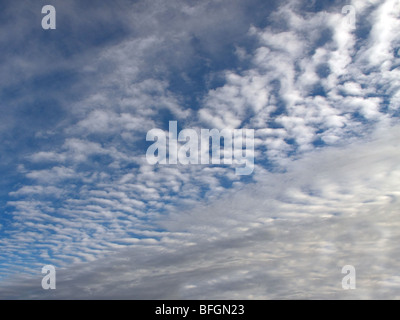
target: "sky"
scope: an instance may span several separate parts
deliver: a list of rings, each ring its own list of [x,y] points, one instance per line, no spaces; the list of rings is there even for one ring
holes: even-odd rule
[[[52,1],[4,0],[0,4],[0,299],[400,299],[400,2],[396,0],[307,1],[303,0],[268,1],[264,0],[180,0]],[[177,121],[179,129],[254,129],[254,171],[249,175],[235,175],[235,165],[197,164],[151,164],[146,160],[147,133],[154,128],[168,132],[169,121]],[[44,290],[41,285],[43,265],[56,266],[57,290]],[[42,6],[50,4],[56,8],[56,29],[42,29]],[[342,289],[342,268],[348,264],[356,269],[356,290]],[[347,5],[354,9],[355,23],[341,9]]]

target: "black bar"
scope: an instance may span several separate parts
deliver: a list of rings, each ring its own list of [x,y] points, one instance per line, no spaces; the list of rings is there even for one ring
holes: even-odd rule
[[[67,318],[71,317],[75,318],[85,309],[91,317],[115,312],[131,319],[158,319],[162,320],[191,319],[262,319],[275,318],[274,314],[279,314],[279,318],[305,316],[315,316],[319,317],[328,314],[333,317],[351,316],[353,310],[356,317],[359,308],[347,308],[352,301],[287,301],[277,300],[271,301],[251,300],[169,300],[165,301],[151,300],[124,300],[120,301],[90,300],[73,301],[69,300],[59,301],[49,301],[39,300],[37,301],[0,301],[0,306],[3,310],[8,307],[14,314],[15,310],[23,310],[31,315],[38,314],[47,314],[56,317],[60,314]],[[322,309],[315,304],[323,304]]]

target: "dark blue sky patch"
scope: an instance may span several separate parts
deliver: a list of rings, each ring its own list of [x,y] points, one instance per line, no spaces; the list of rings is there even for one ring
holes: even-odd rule
[[[321,30],[319,37],[315,43],[315,48],[312,49],[311,54],[314,54],[316,49],[322,47],[328,43],[332,40],[333,34],[332,30],[328,28],[326,28]]]
[[[313,142],[313,146],[317,148],[320,148],[326,146],[326,144],[321,137],[316,138]]]
[[[315,96],[320,96],[325,97],[326,95],[326,91],[324,87],[321,83],[317,83],[312,89],[311,88],[310,95]]]
[[[317,75],[321,78],[327,78],[331,72],[330,68],[328,64],[324,63],[317,66],[316,71]]]

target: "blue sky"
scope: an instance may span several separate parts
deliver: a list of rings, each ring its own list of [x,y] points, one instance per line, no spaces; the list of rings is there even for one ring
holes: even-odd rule
[[[213,1],[98,1],[94,4],[83,1],[52,1],[57,13],[57,30],[42,30],[41,25],[43,1],[2,1],[0,7],[1,87],[0,148],[0,298],[90,298],[133,299],[182,298],[257,299],[284,298],[365,298],[400,297],[398,236],[399,174],[400,36],[400,6],[396,0],[310,1],[217,0]],[[255,129],[255,170],[251,176],[237,176],[233,166],[203,165],[149,165],[146,160],[146,132],[157,127],[167,131],[169,121],[178,121],[179,128]],[[345,265],[354,265],[359,275],[357,291],[342,291],[340,270]],[[51,264],[57,267],[57,290],[49,292],[40,287],[42,265]],[[356,29],[351,28],[341,7],[352,4],[356,13]]]

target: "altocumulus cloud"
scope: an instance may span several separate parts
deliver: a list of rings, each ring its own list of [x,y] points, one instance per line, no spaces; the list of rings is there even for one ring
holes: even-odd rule
[[[110,24],[106,4],[93,11],[90,21],[74,14],[79,2],[59,5],[58,11],[73,17],[69,33],[65,31],[63,47],[56,37],[37,40],[54,47],[48,57],[58,52],[57,62],[49,66],[28,59],[27,51],[34,55],[38,49],[34,43],[17,58],[7,55],[9,72],[19,70],[18,61],[26,61],[26,73],[11,78],[3,94],[4,103],[16,107],[1,122],[0,131],[10,134],[25,126],[33,137],[22,134],[8,137],[15,144],[5,144],[2,167],[15,169],[3,183],[5,210],[1,220],[1,298],[295,298],[394,298],[399,296],[398,256],[399,220],[399,87],[400,8],[397,0],[375,1],[352,1],[357,14],[357,29],[350,28],[341,12],[342,1],[320,7],[299,1],[276,2],[209,1],[193,4],[182,1],[119,2],[111,8],[118,21]],[[233,168],[209,166],[149,166],[145,158],[145,134],[154,127],[166,129],[169,120],[176,120],[186,128],[250,128],[256,131],[256,166],[252,177],[239,178]],[[57,265],[57,290],[48,293],[40,288],[40,269],[45,264]],[[343,291],[341,287],[341,268],[349,263],[357,269],[357,290]],[[51,100],[38,99],[47,86]],[[103,35],[96,34],[96,26],[105,24]],[[79,26],[86,26],[86,31],[79,35]],[[38,113],[47,118],[47,122],[39,119]]]
[[[260,181],[239,191],[232,191],[209,204],[199,204],[195,209],[173,212],[158,220],[159,227],[167,231],[156,241],[133,241],[132,245],[105,258],[60,269],[58,273],[57,291],[48,293],[37,287],[37,280],[16,281],[3,288],[2,297],[37,298],[157,298],[257,298],[371,298],[398,297],[400,284],[397,276],[400,266],[398,260],[399,217],[398,183],[400,174],[398,141],[400,137],[398,126],[373,133],[369,142],[357,142],[342,148],[332,148],[310,153],[304,158],[290,163],[286,173],[270,173],[266,171],[260,174]],[[352,263],[358,271],[357,291],[343,291],[341,287],[341,267]]]

